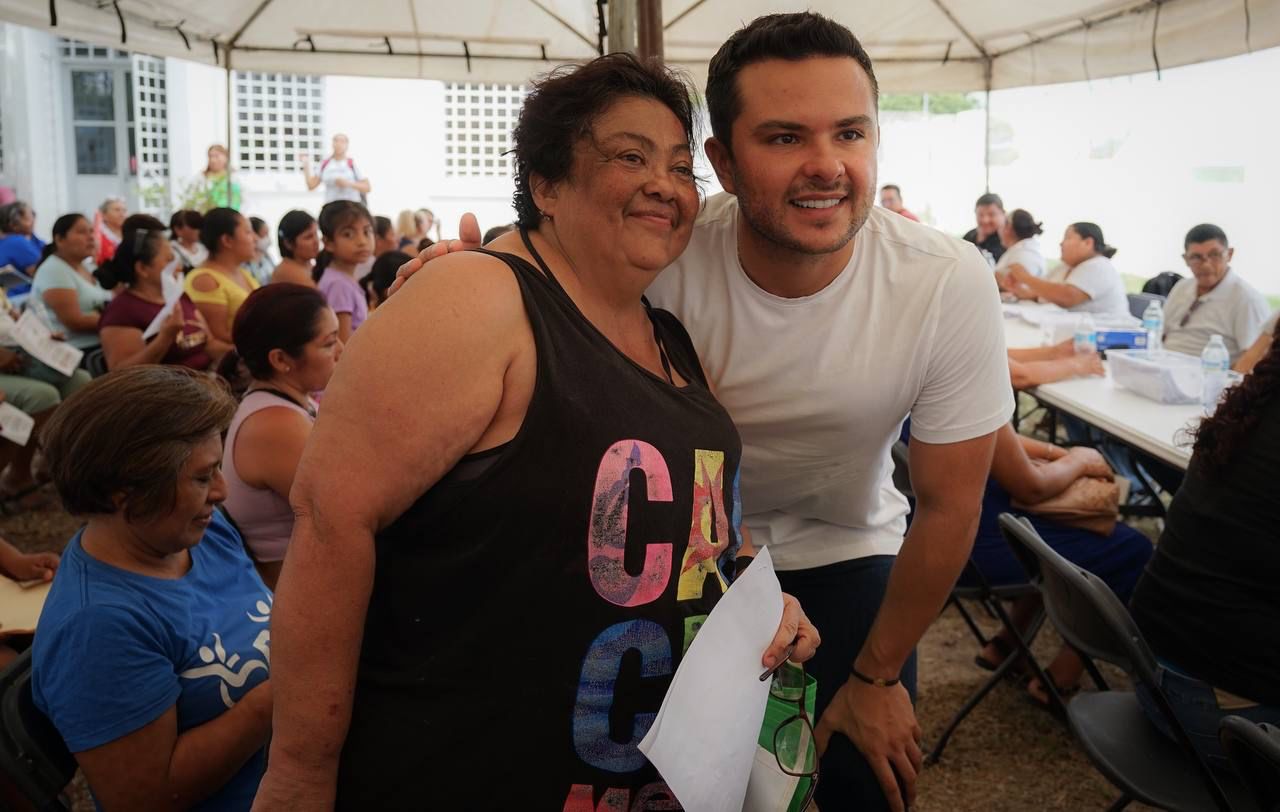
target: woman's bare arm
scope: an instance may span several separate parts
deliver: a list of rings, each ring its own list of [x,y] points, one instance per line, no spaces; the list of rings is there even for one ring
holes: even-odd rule
[[[292,494],[296,523],[273,610],[272,647],[276,703],[270,765],[254,807],[260,810],[325,808],[333,804],[338,760],[349,723],[357,662],[374,571],[374,535],[402,514],[467,452],[507,441],[518,429],[531,396],[536,367],[533,339],[516,281],[507,267],[488,257],[468,254],[448,258],[414,280],[385,305],[389,313],[364,325],[338,366],[299,466]],[[423,398],[422,386],[428,380],[436,397]]]

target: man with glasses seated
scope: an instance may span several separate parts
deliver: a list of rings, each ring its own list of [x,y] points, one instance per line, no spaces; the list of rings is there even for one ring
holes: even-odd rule
[[[1185,237],[1183,257],[1193,276],[1177,283],[1170,293],[1165,308],[1164,348],[1198,357],[1213,334],[1221,334],[1234,365],[1243,352],[1251,346],[1258,337],[1270,311],[1268,303],[1262,294],[1236,273],[1231,272],[1230,264],[1234,251],[1221,227],[1202,223],[1192,228]]]

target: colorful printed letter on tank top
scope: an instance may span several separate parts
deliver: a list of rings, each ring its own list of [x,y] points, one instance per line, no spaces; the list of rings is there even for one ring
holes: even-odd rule
[[[465,459],[378,537],[375,582],[366,623],[353,716],[339,774],[340,809],[537,810],[600,812],[681,808],[637,746],[650,727],[681,658],[730,579],[740,541],[739,468],[741,448],[736,428],[707,388],[689,338],[677,319],[661,310],[651,312],[659,342],[687,387],[677,387],[624,357],[581,314],[552,277],[513,255],[495,255],[511,267],[519,282],[537,346],[537,384],[521,431],[506,447]],[[423,397],[446,396],[423,381]]]

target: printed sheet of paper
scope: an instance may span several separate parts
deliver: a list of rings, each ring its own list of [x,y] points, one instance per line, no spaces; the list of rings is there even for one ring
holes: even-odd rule
[[[167,268],[161,278],[163,291],[164,305],[143,333],[144,342],[156,335],[173,310],[183,292],[183,284],[170,274]]]
[[[55,340],[50,329],[32,310],[28,309],[20,317],[13,332],[14,338],[22,348],[32,356],[68,377],[73,374],[84,355],[83,351],[63,341]]]
[[[50,582],[43,582],[26,588],[0,575],[0,633],[32,632],[36,629],[37,622],[50,589]]]
[[[639,747],[656,768],[687,812],[740,812],[743,807],[771,683],[760,680],[762,655],[772,640],[782,616],[782,594],[767,548],[760,550],[752,564],[719,601],[702,626],[676,672],[658,714]]]
[[[34,419],[11,404],[3,401],[0,405],[0,436],[20,446],[26,446],[29,440],[34,427]]]

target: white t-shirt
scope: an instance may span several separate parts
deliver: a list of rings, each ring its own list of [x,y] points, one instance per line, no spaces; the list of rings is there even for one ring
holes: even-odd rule
[[[995,266],[995,272],[1006,271],[1013,264],[1019,264],[1036,277],[1044,277],[1046,265],[1038,240],[1033,236],[1019,241],[1007,249]]]
[[[321,164],[320,177],[324,187],[325,203],[341,200],[348,200],[361,203],[362,195],[358,189],[352,187],[340,188],[337,184],[338,179],[343,179],[354,182],[365,179],[350,158],[337,159],[330,157]]]
[[[850,263],[828,287],[808,297],[787,300],[765,292],[748,279],[737,259],[737,199],[725,193],[707,200],[687,250],[647,291],[654,304],[674,312],[688,329],[718,397],[737,424],[744,443],[740,486],[746,522],[757,545],[768,545],[779,570],[805,569],[872,555],[898,553],[905,529],[906,499],[893,487],[890,449],[909,413],[914,437],[926,443],[955,443],[988,434],[1010,420],[1014,405],[1008,371],[999,296],[990,268],[973,246],[875,206],[857,236]]]
[[[1099,254],[1071,268],[1060,268],[1051,275],[1049,281],[1071,284],[1090,296],[1088,300],[1069,309],[1073,311],[1126,316],[1130,315],[1127,296],[1122,279],[1110,259]]]
[[[1164,348],[1198,357],[1213,334],[1222,335],[1233,364],[1257,339],[1270,312],[1266,298],[1235,272],[1229,270],[1215,288],[1199,298],[1199,304],[1195,305],[1197,297],[1197,283],[1194,277],[1185,278],[1178,282],[1170,293],[1165,305],[1165,325]],[[1187,325],[1181,326],[1185,317]]]

